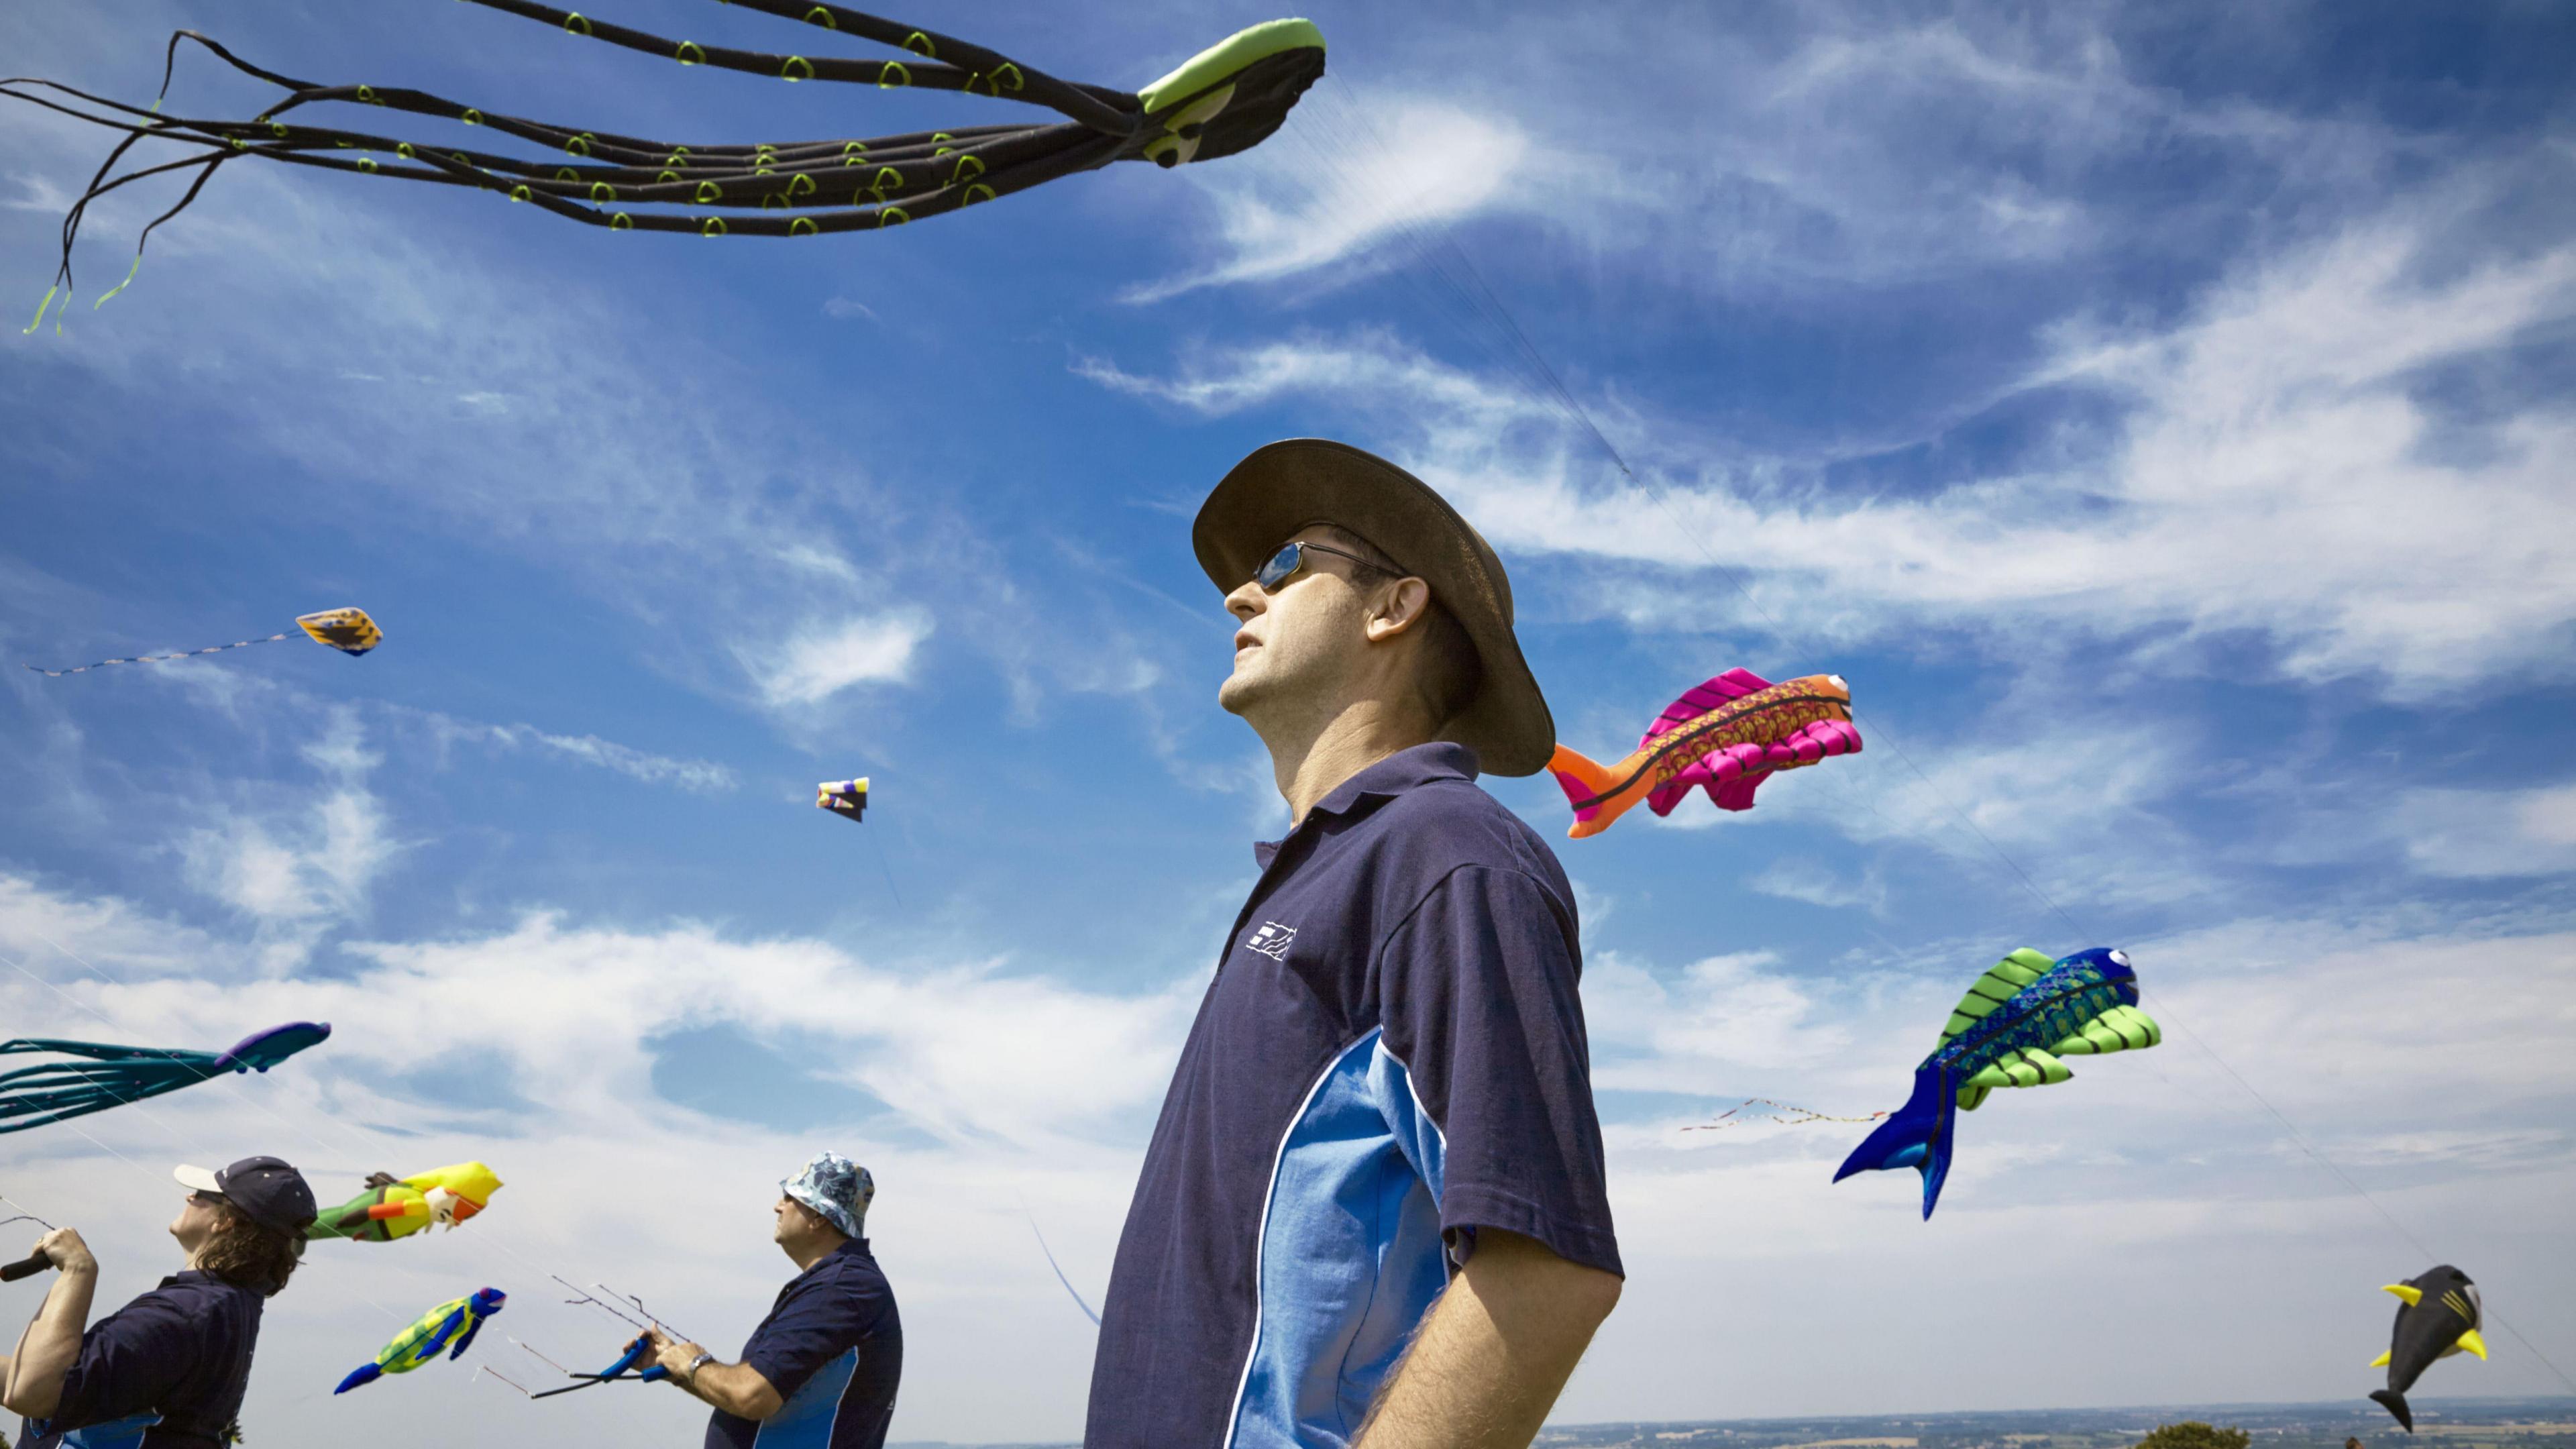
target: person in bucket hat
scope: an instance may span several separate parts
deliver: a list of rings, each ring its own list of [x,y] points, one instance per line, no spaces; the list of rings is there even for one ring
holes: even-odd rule
[[[283,1290],[303,1254],[303,1229],[315,1218],[315,1197],[298,1171],[279,1158],[245,1158],[219,1170],[180,1165],[172,1174],[188,1194],[168,1230],[188,1257],[182,1270],[96,1324],[86,1324],[100,1268],[76,1229],[50,1229],[35,1248],[57,1275],[13,1354],[0,1358],[0,1405],[27,1418],[21,1449],[53,1449],[64,1443],[135,1443],[143,1449],[212,1449],[235,1438],[266,1299]]]
[[[714,1408],[704,1442],[708,1449],[795,1446],[811,1449],[882,1449],[901,1376],[903,1335],[893,1294],[865,1238],[865,1218],[875,1191],[869,1170],[839,1153],[824,1150],[779,1185],[772,1237],[800,1271],[781,1291],[735,1363],[723,1363],[697,1343],[674,1339],[657,1327],[646,1332],[650,1345],[639,1367],[660,1366],[673,1383]]]
[[[1291,822],[1284,839],[1254,847],[1261,874],[1227,936],[1156,1127],[1116,1255],[1095,1358],[1086,1449],[1373,1444],[1528,1443],[1621,1287],[1578,986],[1580,960],[1573,891],[1545,841],[1475,783],[1480,772],[1525,776],[1543,768],[1555,745],[1551,713],[1513,634],[1513,594],[1499,556],[1444,498],[1397,465],[1343,443],[1301,438],[1260,447],[1224,475],[1195,518],[1192,547],[1235,622],[1233,665],[1217,699],[1262,739]]]
[[[817,1155],[794,1178],[781,1181],[781,1194],[822,1217],[847,1238],[864,1238],[864,1216],[875,1192],[872,1176],[866,1168],[841,1155],[827,1151]]]

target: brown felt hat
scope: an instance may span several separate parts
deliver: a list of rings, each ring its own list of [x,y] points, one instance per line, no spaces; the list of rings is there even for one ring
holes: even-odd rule
[[[1484,677],[1474,700],[1442,729],[1441,737],[1474,749],[1484,773],[1524,777],[1544,768],[1556,745],[1552,716],[1514,636],[1512,598],[1506,573],[1491,546],[1433,489],[1398,466],[1355,447],[1323,439],[1291,439],[1263,445],[1236,464],[1209,495],[1192,525],[1193,548],[1204,571],[1221,591],[1230,592],[1251,578],[1261,563],[1297,530],[1325,522],[1354,532],[1430,586],[1433,597],[1456,617],[1480,654]]]

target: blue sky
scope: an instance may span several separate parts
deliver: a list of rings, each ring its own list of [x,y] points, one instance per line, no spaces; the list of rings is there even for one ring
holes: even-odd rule
[[[275,1020],[327,1016],[340,1034],[270,1077],[10,1139],[0,1192],[91,1233],[119,1297],[166,1270],[164,1163],[282,1151],[338,1195],[363,1171],[486,1157],[509,1183],[490,1215],[451,1237],[324,1255],[271,1316],[247,1422],[263,1444],[323,1444],[396,1413],[504,1436],[551,1424],[681,1443],[696,1423],[671,1396],[606,1392],[540,1405],[441,1369],[333,1402],[321,1390],[422,1307],[489,1282],[515,1293],[503,1328],[566,1363],[612,1354],[616,1324],[540,1286],[605,1280],[730,1354],[787,1270],[765,1241],[774,1180],[826,1145],[876,1169],[875,1237],[910,1326],[898,1439],[1069,1439],[1078,1427],[1091,1333],[1045,1269],[1023,1209],[1095,1301],[1168,1067],[1279,804],[1256,740],[1213,706],[1231,628],[1187,549],[1188,516],[1229,462],[1271,437],[1324,433],[1387,452],[1448,492],[1511,565],[1523,639],[1569,744],[1611,757],[1681,688],[1728,667],[1851,679],[1868,750],[1768,785],[1751,815],[1644,817],[1562,851],[1586,912],[1586,995],[1630,1289],[1559,1409],[1568,1421],[2358,1395],[2395,1280],[2428,1262],[2307,1150],[2325,1156],[2558,1364],[2576,1370],[2571,948],[2576,946],[2575,144],[2559,8],[2486,6],[1321,7],[1331,69],[1282,133],[1249,155],[1173,173],[1123,166],[901,232],[790,243],[606,235],[473,195],[234,165],[156,239],[133,289],[0,349],[0,654],[48,666],[252,636],[313,608],[363,604],[389,639],[359,662],[296,643],[0,689],[0,999],[12,1032],[217,1046]],[[416,85],[493,109],[693,141],[869,135],[985,117],[989,103],[684,71],[474,7],[14,7],[0,21],[11,68],[142,101],[179,25],[295,75]],[[1682,1129],[1755,1094],[1849,1115],[1894,1105],[1950,1002],[1998,954],[2128,946],[2169,1042],[1972,1117],[1938,1219],[1917,1222],[1910,1175],[1827,1183],[1856,1128]],[[1137,85],[1262,12],[1002,5],[916,17],[1086,81]],[[0,270],[31,310],[103,136],[12,106],[0,179]],[[614,19],[711,42],[791,44],[766,18],[681,0],[620,0]],[[77,260],[87,298],[116,281],[160,195],[95,207]],[[2440,1393],[2563,1388],[2510,1332],[2490,1365],[2444,1365]],[[183,58],[173,109],[247,114],[260,88]],[[811,810],[812,782],[864,772],[878,792],[860,828]],[[1565,821],[1552,784],[1492,789],[1553,837]],[[535,1359],[489,1336],[470,1357],[528,1383]],[[2011,1312],[2012,1376],[1980,1325]]]

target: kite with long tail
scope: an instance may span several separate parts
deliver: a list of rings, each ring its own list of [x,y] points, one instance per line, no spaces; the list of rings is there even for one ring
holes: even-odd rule
[[[55,1039],[23,1038],[0,1041],[0,1054],[48,1054],[76,1059],[0,1072],[0,1133],[18,1132],[179,1090],[227,1073],[263,1072],[330,1036],[328,1023],[297,1022],[258,1032],[224,1052],[121,1046]]]
[[[352,656],[363,656],[383,641],[383,631],[364,610],[348,606],[300,616],[294,621],[303,636]],[[147,655],[110,659],[58,670],[49,670],[33,664],[25,666],[50,678],[61,678],[115,665],[167,662],[300,637],[295,631],[283,631],[268,636],[163,655]]]
[[[124,134],[65,218],[56,292],[70,289],[70,249],[88,203],[131,182],[170,171],[195,173],[182,200],[144,229],[143,235],[186,208],[218,168],[241,156],[377,177],[481,189],[587,225],[626,230],[793,237],[877,229],[925,219],[1119,160],[1146,160],[1165,167],[1235,154],[1270,136],[1325,65],[1322,33],[1304,19],[1275,20],[1237,33],[1137,92],[1070,82],[959,38],[813,0],[725,0],[731,4],[814,26],[823,45],[865,40],[901,53],[887,60],[752,51],[671,39],[527,0],[471,0],[566,32],[678,62],[777,78],[968,92],[1054,111],[1059,121],[969,126],[862,139],[842,137],[743,144],[681,143],[534,120],[404,87],[369,83],[322,85],[255,66],[194,30],[173,34],[162,88],[165,99],[179,41],[192,40],[240,72],[284,89],[288,96],[245,120],[196,119],[125,104],[36,77],[0,80],[0,92]],[[345,102],[462,123],[549,149],[540,159],[284,119],[300,106]],[[131,146],[148,138],[193,148],[179,159],[111,174]]]

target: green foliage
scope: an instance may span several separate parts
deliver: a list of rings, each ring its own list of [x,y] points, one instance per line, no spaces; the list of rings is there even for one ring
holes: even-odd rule
[[[2247,1449],[2251,1436],[2240,1428],[2219,1429],[2198,1420],[2159,1426],[2148,1434],[2136,1449]]]

